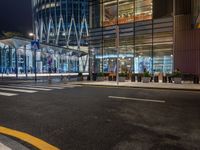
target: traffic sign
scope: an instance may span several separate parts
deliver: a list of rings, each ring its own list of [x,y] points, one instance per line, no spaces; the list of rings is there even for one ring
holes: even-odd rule
[[[38,50],[40,46],[39,41],[33,40],[35,41],[31,41],[31,48],[34,50]]]

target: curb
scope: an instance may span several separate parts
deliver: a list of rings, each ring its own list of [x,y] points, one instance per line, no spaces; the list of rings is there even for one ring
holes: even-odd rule
[[[146,87],[136,86],[132,86],[118,85],[120,86],[116,85],[106,85],[92,84],[83,84],[79,83],[76,85],[88,86],[92,86],[105,87],[120,88],[131,88],[135,89],[133,88],[142,89],[151,89],[166,90],[171,90],[186,91],[193,91],[200,92],[200,89],[183,88],[171,88],[165,87],[167,88],[163,87]]]

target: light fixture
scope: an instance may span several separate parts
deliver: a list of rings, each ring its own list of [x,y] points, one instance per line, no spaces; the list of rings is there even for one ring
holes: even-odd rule
[[[32,37],[34,36],[34,33],[29,33],[29,36]]]

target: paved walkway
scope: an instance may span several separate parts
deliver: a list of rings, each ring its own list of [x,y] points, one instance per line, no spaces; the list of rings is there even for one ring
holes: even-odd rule
[[[0,150],[30,150],[30,149],[26,147],[17,141],[14,140],[4,135],[0,134]]]
[[[119,85],[116,84],[118,83],[111,81],[98,81],[94,82],[80,82],[76,84],[88,85],[103,86],[122,87],[127,87],[138,88],[142,88],[159,89],[164,89],[181,90],[191,90],[200,91],[200,84],[186,83],[179,84],[169,83],[155,83],[149,82],[151,83],[132,82],[128,81],[124,82],[119,82]]]

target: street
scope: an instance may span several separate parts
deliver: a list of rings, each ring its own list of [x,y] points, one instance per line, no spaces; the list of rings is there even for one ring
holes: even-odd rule
[[[12,84],[7,85],[0,85],[0,126],[26,133],[43,140],[52,145],[62,150],[200,150],[200,93],[196,91],[185,91],[167,90],[149,89],[125,88],[86,86],[82,86],[70,84],[55,84],[50,85],[44,84],[39,85],[31,84]],[[23,144],[31,149],[36,149],[27,145],[19,140]]]

